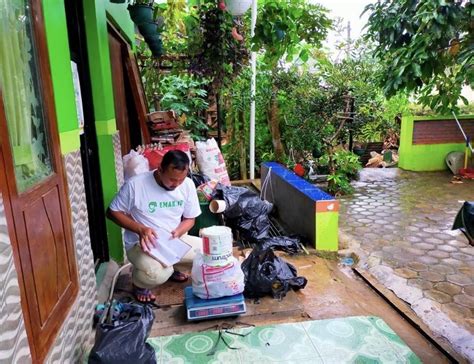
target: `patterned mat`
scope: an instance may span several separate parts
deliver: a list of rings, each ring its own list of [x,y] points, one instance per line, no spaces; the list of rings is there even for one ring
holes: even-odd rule
[[[331,363],[422,363],[419,359],[391,328],[381,318],[358,316],[353,317],[256,327],[236,328],[221,332],[223,339],[219,339],[219,331],[210,331],[152,338],[147,341],[156,349],[158,363],[273,363],[296,363],[300,364]]]

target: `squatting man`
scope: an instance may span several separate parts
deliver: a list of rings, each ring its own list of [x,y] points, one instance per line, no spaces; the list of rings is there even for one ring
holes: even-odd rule
[[[196,190],[193,181],[187,177],[189,169],[190,161],[186,153],[176,150],[165,153],[160,167],[156,170],[140,174],[129,179],[121,188],[111,203],[106,216],[125,230],[124,238],[127,257],[133,266],[132,279],[135,298],[141,302],[152,302],[156,298],[150,290],[170,279],[176,281],[183,282],[188,279],[187,275],[176,270],[171,266],[166,267],[148,254],[156,244],[158,227],[165,230],[171,235],[159,239],[179,238],[193,247],[181,260],[188,262],[194,258],[196,250],[202,251],[201,239],[188,235],[188,231],[194,226],[196,218],[201,212]]]

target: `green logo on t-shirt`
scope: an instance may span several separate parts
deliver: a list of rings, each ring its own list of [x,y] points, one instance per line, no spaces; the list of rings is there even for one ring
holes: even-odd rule
[[[179,207],[183,206],[184,202],[183,200],[180,200],[176,201],[162,201],[158,202],[154,201],[149,202],[148,207],[150,213],[154,213],[155,212],[157,207],[162,208],[170,208]]]
[[[156,209],[157,206],[157,202],[155,201],[151,201],[150,203],[149,201],[148,208],[150,213],[154,213]]]

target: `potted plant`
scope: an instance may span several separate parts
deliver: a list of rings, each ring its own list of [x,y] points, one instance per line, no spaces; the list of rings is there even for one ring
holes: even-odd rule
[[[153,23],[153,1],[147,0],[136,0],[128,6],[128,10],[130,14],[131,18],[134,23],[138,25],[148,23]]]
[[[163,44],[161,39],[159,35],[157,35],[146,39],[146,42],[153,56],[158,57],[159,57],[164,54],[163,53]]]
[[[150,37],[152,37],[158,34],[159,26],[157,23],[153,22],[144,22],[146,23],[142,23],[138,24],[138,28],[141,35],[146,39]]]
[[[352,152],[357,155],[360,156],[364,155],[366,151],[366,143],[356,142],[353,147]]]

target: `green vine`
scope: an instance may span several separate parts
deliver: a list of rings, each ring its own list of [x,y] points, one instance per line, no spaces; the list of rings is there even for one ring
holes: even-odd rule
[[[212,90],[218,90],[227,82],[229,82],[237,76],[241,69],[248,61],[248,51],[244,42],[235,39],[232,35],[233,31],[243,32],[243,25],[236,23],[229,13],[219,8],[215,0],[207,0],[199,5],[197,17],[199,20],[199,25],[195,31],[195,35],[189,45],[191,51],[190,58],[189,71],[194,74],[204,77],[212,79]]]

